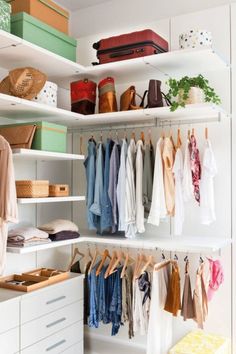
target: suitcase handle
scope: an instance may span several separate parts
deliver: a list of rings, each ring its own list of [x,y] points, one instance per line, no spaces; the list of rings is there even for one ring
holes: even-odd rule
[[[133,53],[137,52],[135,53],[140,53],[144,52],[144,48],[140,48],[142,49],[131,50],[127,50],[119,52],[117,52],[110,54],[109,58],[110,56],[110,58],[114,58],[123,56],[135,54]]]

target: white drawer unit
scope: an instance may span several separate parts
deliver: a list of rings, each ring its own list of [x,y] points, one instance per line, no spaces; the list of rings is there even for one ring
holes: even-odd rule
[[[73,346],[76,346],[79,340],[81,342],[83,338],[83,321],[80,321],[65,329],[56,333],[32,346],[29,347],[21,351],[21,354],[57,354],[64,353],[70,354],[68,353],[74,353],[69,351],[67,353],[66,350],[72,350]],[[76,352],[76,354],[83,354],[83,352]],[[78,347],[80,351],[82,345]]]
[[[21,306],[21,324],[28,322],[54,311],[55,311],[65,306],[75,302],[83,299],[83,276],[77,276],[70,279],[47,287],[25,295],[22,297]]]
[[[19,327],[12,329],[0,335],[0,353],[3,354],[14,354],[19,352]]]
[[[66,306],[58,310],[47,315],[41,317],[33,321],[29,322],[21,326],[21,348],[25,348],[39,341],[44,338],[48,337],[57,332],[83,319],[83,301],[81,300],[77,302]]]
[[[8,330],[16,327],[19,326],[19,318],[20,310],[19,306],[20,302],[19,303],[19,298],[15,298],[7,301],[1,302],[0,303],[0,333],[2,333],[8,331]],[[0,348],[0,353],[1,351],[1,346]]]
[[[83,354],[83,288],[84,276],[70,273],[68,280],[37,290],[31,293],[18,292],[6,289],[0,289],[0,354],[58,354],[64,352],[68,354]]]
[[[83,341],[82,341],[78,343],[69,348],[62,352],[64,354],[83,354],[84,352],[84,345]]]

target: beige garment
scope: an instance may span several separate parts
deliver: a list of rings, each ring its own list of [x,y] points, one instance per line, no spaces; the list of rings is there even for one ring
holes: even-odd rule
[[[162,159],[163,157],[164,169],[164,183],[165,195],[166,205],[167,211],[169,216],[174,216],[175,200],[175,187],[174,176],[172,171],[174,163],[175,155],[175,148],[173,143],[173,139],[167,136],[164,140],[164,145]]]
[[[197,323],[199,328],[203,329],[203,325],[206,319],[206,317],[208,313],[208,303],[206,290],[204,278],[204,263],[202,263],[199,267],[197,271],[196,279],[196,283],[193,295],[194,309],[194,319]]]
[[[10,146],[6,140],[1,136],[0,137],[0,194],[0,274],[2,274],[4,269],[6,258],[6,252],[7,236],[8,228],[7,223],[11,222],[18,223],[18,213],[16,193],[15,182],[14,169],[12,156],[12,152]]]
[[[50,234],[53,234],[58,233],[62,231],[72,231],[77,232],[79,231],[78,226],[71,221],[69,220],[57,219],[45,224],[38,227],[39,229],[44,231]]]

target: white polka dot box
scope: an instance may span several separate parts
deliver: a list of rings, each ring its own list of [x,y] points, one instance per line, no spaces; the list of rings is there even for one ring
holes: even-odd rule
[[[190,31],[180,34],[179,39],[179,48],[182,49],[200,48],[205,47],[212,47],[212,33],[208,31],[204,30],[190,30]]]
[[[33,101],[51,106],[56,107],[57,107],[57,95],[58,87],[55,83],[48,81],[47,80],[43,88],[38,95],[34,98],[33,97]]]

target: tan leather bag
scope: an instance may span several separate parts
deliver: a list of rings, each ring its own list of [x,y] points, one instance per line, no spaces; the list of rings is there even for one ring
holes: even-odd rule
[[[120,111],[134,110],[143,108],[142,104],[143,102],[142,97],[136,93],[136,91],[135,86],[131,86],[121,95],[120,100]],[[136,96],[139,96],[142,101],[140,106],[136,105]]]
[[[12,149],[21,148],[30,149],[31,147],[34,136],[36,129],[36,125],[21,125],[17,126],[9,126],[0,128],[0,135],[1,135],[7,140],[10,145]]]

